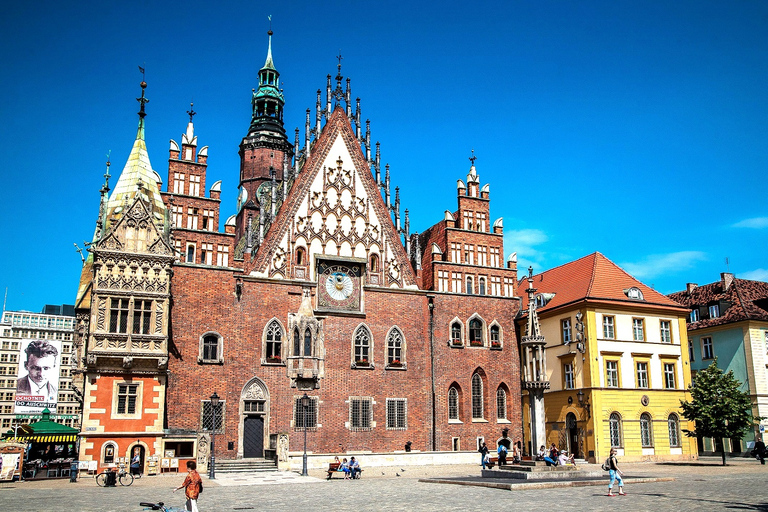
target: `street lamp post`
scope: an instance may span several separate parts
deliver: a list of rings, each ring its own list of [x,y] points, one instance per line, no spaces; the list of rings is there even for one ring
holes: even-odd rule
[[[307,413],[310,403],[310,399],[305,392],[301,400],[301,405],[303,409],[303,419],[304,441],[303,459],[302,472],[302,476],[308,476],[307,465],[307,448],[306,450],[307,442]]]
[[[213,414],[212,415],[213,423],[211,431],[211,440],[210,447],[211,455],[210,459],[209,478],[211,479],[215,479],[215,433],[217,425],[216,414],[217,407],[219,403],[220,399],[215,391],[210,397],[210,402],[212,409]]]

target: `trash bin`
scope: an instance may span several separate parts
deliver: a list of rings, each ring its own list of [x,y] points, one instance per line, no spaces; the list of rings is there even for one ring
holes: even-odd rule
[[[77,481],[78,473],[78,468],[79,464],[78,461],[74,461],[71,463],[70,470],[70,482],[73,483]]]
[[[110,471],[105,474],[105,487],[114,487],[116,486],[117,474],[115,471]]]

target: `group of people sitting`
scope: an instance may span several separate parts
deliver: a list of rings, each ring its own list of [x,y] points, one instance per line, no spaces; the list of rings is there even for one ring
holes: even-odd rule
[[[536,458],[537,460],[546,462],[547,466],[569,465],[575,465],[575,457],[572,453],[569,457],[567,450],[559,451],[553,442],[548,452],[547,451],[544,445],[541,446]]]
[[[344,472],[344,480],[355,479],[360,478],[361,471],[362,471],[358,462],[353,455],[348,462],[346,456],[341,462],[337,456],[333,462],[338,463],[338,471]]]

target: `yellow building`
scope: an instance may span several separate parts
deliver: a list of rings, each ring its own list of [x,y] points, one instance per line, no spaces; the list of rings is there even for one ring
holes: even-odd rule
[[[686,309],[635,279],[599,252],[534,276],[530,283],[521,279],[517,294],[523,298],[523,311],[528,310],[527,288],[534,288],[535,313],[538,317],[539,331],[546,341],[544,368],[550,387],[544,394],[544,426],[547,448],[552,443],[592,462],[602,462],[614,446],[623,461],[660,460],[683,460],[697,457],[696,439],[685,436],[682,430],[694,427],[681,415],[680,400],[689,400],[690,369],[687,346]],[[526,445],[530,446],[531,433],[543,428],[531,428],[528,398],[525,394],[523,403]],[[526,333],[529,312],[517,321],[523,337]]]

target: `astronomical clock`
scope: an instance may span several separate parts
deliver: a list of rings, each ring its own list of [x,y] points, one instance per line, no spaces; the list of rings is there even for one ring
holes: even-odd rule
[[[361,294],[364,263],[354,260],[319,260],[317,270],[318,281],[317,296],[317,308],[320,310],[337,311],[362,312],[362,301]]]

